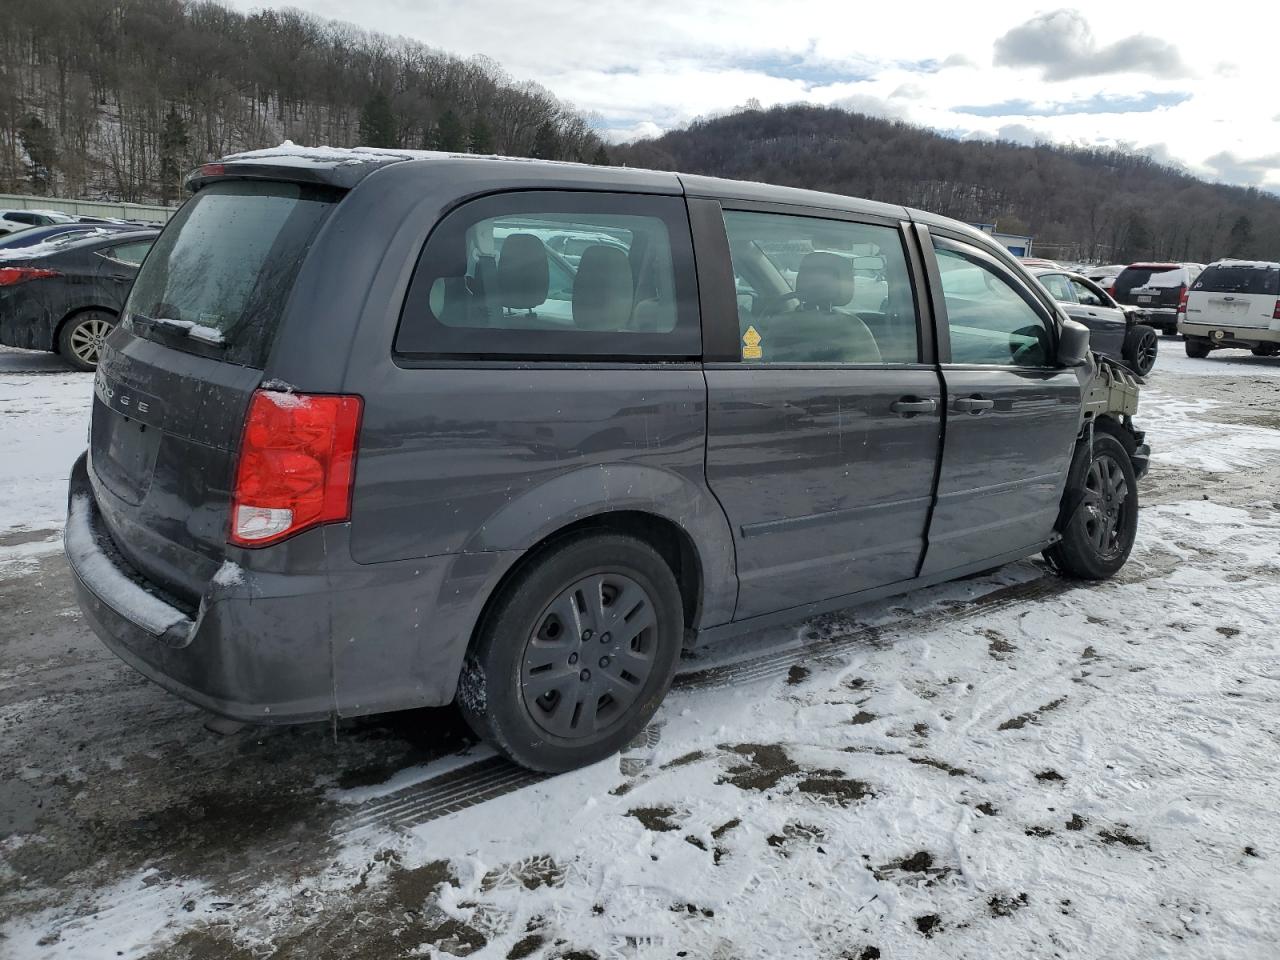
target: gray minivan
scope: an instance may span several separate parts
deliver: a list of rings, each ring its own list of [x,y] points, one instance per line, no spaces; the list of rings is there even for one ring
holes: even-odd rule
[[[66,548],[84,614],[108,647],[148,677],[212,712],[247,722],[294,722],[457,702],[474,729],[519,764],[563,771],[611,755],[648,723],[669,687],[682,648],[966,575],[1042,551],[1071,577],[1106,578],[1125,562],[1136,534],[1137,488],[1149,451],[1132,422],[1138,387],[1122,369],[1089,353],[1087,329],[1068,320],[1014,258],[980,232],[941,217],[847,197],[662,172],[409,152],[288,149],[236,155],[192,173],[190,198],[154,243],[98,364],[89,447],[71,476]]]

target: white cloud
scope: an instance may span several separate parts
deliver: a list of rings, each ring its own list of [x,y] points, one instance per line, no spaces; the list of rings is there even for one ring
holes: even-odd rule
[[[1271,30],[1240,30],[1240,18],[1181,14],[1174,9],[1081,0],[1070,10],[1039,14],[1023,0],[988,0],[977,16],[936,0],[911,7],[837,3],[833,0],[794,0],[783,8],[772,0],[568,0],[550,7],[507,0],[366,0],[356,8],[346,0],[289,0],[290,5],[392,34],[404,35],[463,56],[488,55],[517,80],[533,80],[600,120],[597,127],[612,141],[680,126],[696,117],[722,113],[755,97],[764,107],[791,102],[839,104],[963,135],[971,131],[991,138],[1020,125],[1045,140],[1094,145],[1163,144],[1169,158],[1200,174],[1280,186],[1280,170],[1227,163],[1222,169],[1206,164],[1207,157],[1265,158],[1277,148],[1271,108],[1257,114],[1275,86]],[[1146,112],[1038,117],[1032,127],[1020,116],[971,116],[953,108],[974,104],[1079,102],[1132,96],[1138,91],[1193,94],[1187,102]],[[264,0],[229,0],[240,9],[260,8]],[[1001,41],[1005,62],[1012,56],[1017,65],[992,65]],[[1200,69],[1187,77],[1188,63]]]

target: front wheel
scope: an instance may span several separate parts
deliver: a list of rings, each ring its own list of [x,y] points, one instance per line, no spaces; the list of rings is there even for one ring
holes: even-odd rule
[[[1126,562],[1134,544],[1138,518],[1138,496],[1136,476],[1128,452],[1115,436],[1095,430],[1091,457],[1088,443],[1078,445],[1069,473],[1060,525],[1061,540],[1044,553],[1049,561],[1065,575],[1079,579],[1100,580],[1114,575]]]
[[[545,772],[561,772],[602,760],[631,742],[654,715],[670,686],[683,640],[683,602],[673,574],[661,556],[641,540],[617,534],[589,534],[567,540],[537,557],[505,588],[483,620],[463,668],[457,698],[462,715],[477,734],[521,766]]]
[[[1159,339],[1157,332],[1151,327],[1144,325],[1135,325],[1127,332],[1123,349],[1123,356],[1126,364],[1135,374],[1145,377],[1153,368],[1157,358]]]
[[[1203,338],[1187,336],[1185,340],[1185,345],[1186,355],[1191,358],[1203,358],[1208,357],[1211,350],[1210,344],[1208,340]]]
[[[58,338],[59,352],[66,361],[79,370],[92,371],[96,369],[102,344],[115,325],[115,318],[110,314],[100,311],[86,311],[73,317],[64,324]]]

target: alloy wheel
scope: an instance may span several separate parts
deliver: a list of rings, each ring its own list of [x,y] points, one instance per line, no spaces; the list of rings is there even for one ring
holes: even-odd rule
[[[100,317],[92,316],[77,323],[70,333],[69,339],[70,347],[76,358],[89,365],[96,365],[103,342],[112,329],[112,323]]]

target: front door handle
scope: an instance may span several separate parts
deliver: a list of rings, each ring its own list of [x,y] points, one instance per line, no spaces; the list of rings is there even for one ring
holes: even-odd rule
[[[937,408],[937,401],[933,399],[921,399],[913,397],[904,397],[890,404],[891,411],[903,417],[911,417],[918,414],[935,412]]]
[[[961,397],[954,400],[953,406],[956,411],[978,415],[994,407],[994,400],[975,395],[968,397]]]

